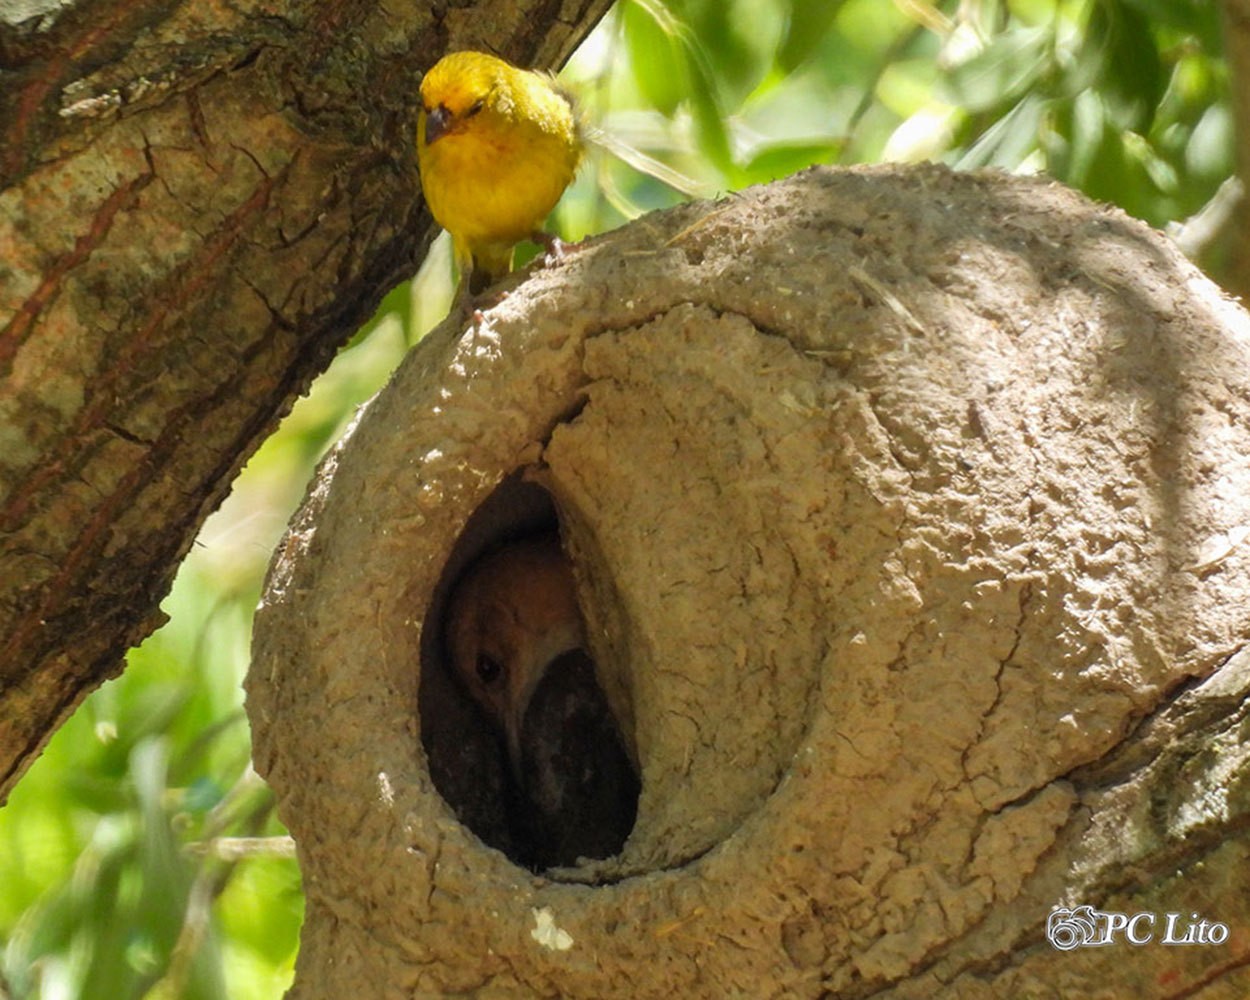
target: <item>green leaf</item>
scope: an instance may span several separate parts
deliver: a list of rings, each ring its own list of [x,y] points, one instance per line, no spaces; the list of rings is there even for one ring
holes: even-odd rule
[[[1148,22],[1156,31],[1162,27],[1167,27],[1180,32],[1200,37],[1207,48],[1215,48],[1219,43],[1220,30],[1219,21],[1220,16],[1219,5],[1208,0],[1124,0],[1123,5]]]
[[[1070,131],[1068,135],[1068,157],[1061,174],[1062,178],[1070,184],[1086,189],[1086,183],[1093,172],[1094,163],[1099,157],[1099,149],[1103,145],[1106,128],[1105,114],[1101,99],[1093,91],[1085,91],[1071,103]]]
[[[678,22],[655,0],[629,0],[622,5],[621,20],[624,38],[628,47],[635,82],[646,101],[667,116],[671,116],[690,91],[690,76],[685,47],[680,43]]]
[[[1184,150],[1184,164],[1188,171],[1211,182],[1218,182],[1233,171],[1234,125],[1230,109],[1227,105],[1213,105],[1206,110],[1192,132]]]
[[[722,107],[734,109],[756,88],[772,67],[783,30],[781,13],[783,0],[687,0],[672,6],[687,13],[684,23],[688,30],[681,32],[680,41],[688,50],[687,57],[690,63],[698,67]]]
[[[956,162],[958,169],[966,170],[992,166],[1013,170],[1038,149],[1040,132],[1048,102],[1031,93],[982,133]]]
[[[1051,35],[1047,29],[1016,26],[1004,31],[977,54],[951,71],[945,81],[949,103],[959,104],[973,114],[1011,106],[1017,103],[1028,89],[1037,84],[1048,64],[1048,51]]]
[[[839,154],[839,149],[827,143],[813,144],[794,143],[769,146],[753,157],[744,167],[745,182],[749,184],[764,183],[786,177],[809,166],[834,162]]]
[[[1101,53],[1102,71],[1098,89],[1102,92],[1109,120],[1120,129],[1143,133],[1149,130],[1155,111],[1167,85],[1168,74],[1163,65],[1149,23],[1141,12],[1120,0],[1099,0],[1091,10],[1087,37],[1094,40],[1102,39]]]
[[[777,52],[777,62],[780,69],[787,73],[791,72],[810,57],[826,36],[837,16],[845,4],[845,0],[790,0],[786,29]]]

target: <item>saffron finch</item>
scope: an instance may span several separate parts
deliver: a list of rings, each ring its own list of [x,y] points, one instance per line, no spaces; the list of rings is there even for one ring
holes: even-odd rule
[[[436,221],[451,234],[456,262],[471,294],[476,294],[511,270],[514,244],[526,239],[548,242],[538,230],[574,177],[583,152],[583,133],[572,100],[547,74],[519,69],[492,55],[463,50],[442,57],[423,78],[417,136],[417,154],[425,200]]]

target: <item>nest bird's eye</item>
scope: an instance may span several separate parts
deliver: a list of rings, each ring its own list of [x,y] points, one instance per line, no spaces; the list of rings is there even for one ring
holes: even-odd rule
[[[476,673],[479,680],[484,684],[489,686],[495,683],[504,673],[502,665],[488,654],[480,653],[477,658],[476,665]]]

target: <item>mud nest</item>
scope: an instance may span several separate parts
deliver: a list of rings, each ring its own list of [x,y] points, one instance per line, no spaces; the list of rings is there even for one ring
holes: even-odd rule
[[[1157,233],[1047,181],[922,169],[816,170],[726,199],[661,212],[574,250],[564,264],[513,280],[501,304],[426,337],[325,463],[273,566],[258,621],[248,700],[257,758],[299,847],[308,905],[294,998],[351,995],[526,997],[973,995],[992,977],[1020,996],[1060,975],[1042,929],[1054,903],[1128,901],[1157,861],[1221,903],[1220,920],[1248,917],[1246,901],[1200,873],[1211,852],[1164,850],[1235,821],[1242,808],[1177,791],[1139,812],[1114,796],[1155,774],[1170,712],[1216,683],[1241,691],[1236,655],[1250,635],[1250,569],[1241,527],[1250,524],[1250,324]],[[483,554],[535,533],[555,533],[571,564],[594,680],[637,782],[635,813],[586,860],[541,853],[515,815],[516,782],[498,731],[447,668],[448,595]],[[1072,983],[1116,981],[1135,974],[1104,948],[1065,958]],[[1193,950],[1167,959],[1196,982],[1221,955]]]

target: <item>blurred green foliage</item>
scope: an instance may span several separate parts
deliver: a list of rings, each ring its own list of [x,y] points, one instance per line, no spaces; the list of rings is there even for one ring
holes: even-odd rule
[[[163,605],[170,622],[129,655],[125,674],[91,695],[58,732],[0,813],[0,998],[147,998],[151,1000],[256,1000],[281,996],[292,974],[303,907],[298,869],[274,813],[272,795],[249,767],[250,744],[240,688],[248,663],[251,619],[269,558],[317,460],[341,433],[357,406],[373,394],[416,339],[413,330],[433,325],[450,302],[446,260],[435,255],[419,302],[410,283],[399,287],[248,464],[223,507],[207,521]],[[240,861],[211,849],[222,837],[249,838],[260,854]]]
[[[1160,227],[1201,210],[1233,168],[1231,120],[1217,6],[1205,0],[892,0],[623,0],[577,53],[563,75],[582,95],[589,117],[616,137],[683,172],[712,193],[772,180],[812,164],[934,159],[961,167],[1045,172]],[[275,838],[281,834],[270,797],[251,772],[240,685],[247,663],[251,616],[270,554],[317,461],[417,338],[446,312],[451,292],[445,240],[412,283],[398,288],[250,463],[186,560],[165,606],[170,623],[130,655],[126,673],[91,696],[53,739],[0,814],[0,997],[268,998],[280,996],[292,973],[302,907],[298,871],[279,840],[261,839],[262,856],[234,861],[211,849],[215,837]],[[553,219],[565,239],[603,231],[683,196],[597,149]]]
[[[710,190],[731,190],[773,180],[812,164],[936,160],[964,169],[991,166],[1011,171],[1044,172],[1158,226],[1198,212],[1233,169],[1232,125],[1218,5],[1200,0],[973,0],[946,3],[906,0],[633,0],[619,5],[564,72],[585,96],[593,117],[614,134],[687,172]],[[615,226],[641,210],[677,200],[655,183],[629,176],[628,168],[592,155],[592,165],[560,208],[559,219],[576,235]]]

